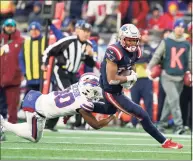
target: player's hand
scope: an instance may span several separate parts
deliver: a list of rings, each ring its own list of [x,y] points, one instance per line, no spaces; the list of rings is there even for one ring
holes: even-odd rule
[[[151,73],[150,69],[147,68],[146,71],[147,75],[150,80],[153,80],[152,76],[151,78],[152,71]]]
[[[90,56],[93,56],[94,54],[92,47],[89,45],[87,45],[86,48],[86,52],[85,53]]]
[[[132,69],[131,74],[132,75],[126,76],[127,78],[127,82],[133,81],[136,82],[137,80],[137,76],[138,78],[137,73],[135,73]]]
[[[41,70],[46,71],[47,71],[47,69],[46,65],[42,64],[44,65],[41,65]]]

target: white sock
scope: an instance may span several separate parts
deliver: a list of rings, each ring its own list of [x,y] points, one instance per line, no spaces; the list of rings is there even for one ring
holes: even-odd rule
[[[13,124],[6,121],[3,123],[3,127],[7,130],[6,131],[12,132],[21,137],[31,141],[33,142],[35,141],[33,137],[32,138],[32,133],[30,129],[29,125],[26,121],[26,123]]]

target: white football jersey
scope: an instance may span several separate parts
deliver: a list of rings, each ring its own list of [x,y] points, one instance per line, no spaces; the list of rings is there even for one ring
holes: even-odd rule
[[[81,108],[82,108],[87,111],[92,112],[94,108],[94,104],[93,103],[88,101],[85,96],[81,95],[78,89],[78,84],[73,84],[68,88],[63,91],[54,91],[48,94],[44,95],[44,94],[40,96],[37,100],[35,105],[36,111],[44,116],[48,119],[63,116],[72,115],[79,113],[76,111]]]

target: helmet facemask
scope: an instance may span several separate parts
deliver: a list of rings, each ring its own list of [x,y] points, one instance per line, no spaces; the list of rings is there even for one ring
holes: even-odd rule
[[[119,40],[122,47],[126,49],[126,50],[130,52],[134,52],[138,50],[140,36],[140,33],[136,26],[135,26],[132,24],[126,24],[122,26],[119,31]]]

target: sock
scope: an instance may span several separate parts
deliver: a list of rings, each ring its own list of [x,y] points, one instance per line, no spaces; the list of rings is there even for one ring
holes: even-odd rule
[[[3,127],[7,130],[6,131],[12,132],[21,137],[31,141],[33,142],[35,141],[33,137],[32,136],[32,131],[31,133],[29,125],[30,124],[26,123],[13,124],[6,121],[3,123]]]
[[[153,124],[150,119],[149,116],[146,116],[141,122],[140,120],[142,127],[143,125],[144,130],[148,133],[161,144],[163,144],[166,140],[166,139],[159,131]]]

